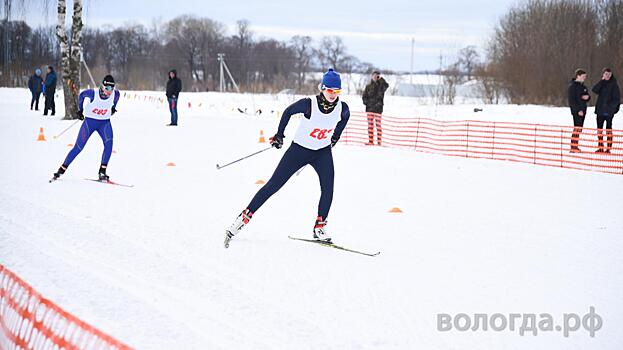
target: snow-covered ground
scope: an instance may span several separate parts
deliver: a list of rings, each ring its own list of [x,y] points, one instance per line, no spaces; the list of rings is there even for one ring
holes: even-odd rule
[[[166,127],[168,112],[164,105],[125,94],[113,119],[115,150],[108,171],[114,181],[135,184],[134,188],[115,187],[82,180],[96,176],[103,146],[95,134],[61,180],[50,185],[47,181],[63,160],[78,132],[78,125],[57,139],[52,138],[73,122],[27,110],[29,95],[26,90],[0,88],[0,261],[49,299],[71,313],[133,347],[147,349],[623,349],[623,255],[622,178],[616,175],[543,167],[507,162],[438,156],[404,150],[340,146],[335,147],[336,189],[328,227],[338,244],[382,253],[372,258],[289,240],[287,235],[310,236],[320,190],[315,172],[306,168],[265,204],[227,250],[223,248],[223,232],[259,189],[256,180],[267,180],[285,150],[272,150],[218,171],[214,167],[265,147],[257,142],[261,129],[268,138],[276,129],[278,113],[295,97],[207,93],[182,95],[179,128]],[[592,305],[604,322],[593,338],[582,327],[567,338],[557,330],[520,336],[516,330],[437,331],[437,315],[514,314],[552,314],[557,325],[565,313],[587,314]],[[523,121],[567,125],[571,119],[567,109],[530,106],[485,106],[482,113],[473,113],[474,105],[434,106],[415,99],[388,96],[386,112],[394,116]],[[353,110],[363,110],[359,96],[343,96]],[[35,142],[40,127],[44,128],[48,142]],[[293,135],[296,122],[292,121],[285,136]],[[403,209],[403,214],[387,213],[393,206]],[[138,94],[162,98],[160,92]],[[621,118],[615,118],[615,128],[622,128]],[[262,108],[261,117],[250,112]]]

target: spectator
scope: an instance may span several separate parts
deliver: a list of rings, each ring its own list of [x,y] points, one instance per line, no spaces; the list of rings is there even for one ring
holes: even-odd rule
[[[179,95],[182,89],[182,84],[181,80],[177,76],[177,71],[173,68],[169,73],[169,79],[166,86],[166,95],[168,100],[171,117],[171,122],[168,126],[177,126],[178,120],[177,103]]]
[[[49,65],[48,68],[45,80],[44,87],[45,102],[44,111],[43,115],[47,115],[49,110],[51,110],[51,115],[54,116],[55,114],[55,102],[54,100],[57,81],[57,77],[55,72],[53,66]]]
[[[362,97],[363,102],[366,108],[368,123],[368,134],[369,138],[368,145],[374,145],[374,129],[376,126],[377,134],[377,141],[378,145],[381,145],[382,137],[381,116],[383,112],[384,98],[384,94],[389,85],[381,76],[380,71],[373,71],[371,81],[365,88]]]
[[[614,77],[610,68],[605,68],[602,72],[602,79],[591,90],[598,95],[598,97],[595,108],[595,112],[597,116],[598,140],[598,146],[597,153],[605,152],[609,154],[613,144],[612,121],[615,114],[619,111],[621,100],[620,90],[615,77]],[[603,131],[602,131],[604,122],[606,122],[607,148],[604,149],[603,138]]]
[[[590,99],[590,96],[587,87],[583,84],[587,77],[587,73],[581,69],[577,69],[575,72],[575,77],[571,81],[568,88],[568,98],[569,104],[573,118],[574,128],[571,141],[571,153],[578,153],[582,151],[578,148],[579,136],[582,131],[587,109],[587,103]]]
[[[28,87],[32,95],[31,103],[30,105],[30,109],[33,110],[33,104],[36,111],[38,111],[38,107],[40,95],[42,90],[43,81],[41,77],[42,72],[40,69],[36,69],[34,74],[30,77],[28,83]]]

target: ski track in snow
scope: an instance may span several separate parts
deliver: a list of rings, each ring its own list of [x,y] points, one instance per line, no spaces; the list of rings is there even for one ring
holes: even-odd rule
[[[438,156],[405,150],[337,146],[334,151],[336,189],[328,225],[337,243],[353,249],[382,252],[378,257],[367,257],[290,240],[286,236],[309,237],[320,192],[316,173],[309,168],[291,179],[255,216],[226,250],[223,246],[224,230],[258,189],[255,180],[268,180],[284,151],[273,150],[218,171],[213,168],[263,147],[256,142],[260,129],[270,138],[277,125],[276,117],[240,115],[233,106],[282,110],[292,99],[267,95],[225,94],[182,94],[180,105],[180,128],[166,128],[167,108],[123,98],[113,119],[115,142],[109,172],[112,180],[136,185],[132,188],[105,186],[82,180],[96,175],[103,145],[96,134],[59,182],[47,183],[76,138],[77,126],[55,141],[52,136],[70,124],[23,109],[31,95],[24,89],[0,89],[0,233],[0,262],[62,308],[120,340],[141,349],[623,349],[620,290],[623,286],[623,223],[620,204],[623,188],[620,176],[497,161]],[[594,339],[581,330],[568,339],[557,333],[520,337],[516,332],[437,332],[437,313],[549,313],[586,312],[592,304],[605,323]],[[485,106],[481,119],[569,124],[568,109],[527,106]],[[428,106],[406,98],[389,97],[387,113],[396,116],[418,115],[446,119],[473,119],[472,105]],[[359,96],[343,96],[354,110],[362,110]],[[206,100],[204,109],[189,109],[184,101]],[[46,128],[47,143],[34,142],[39,126]],[[405,211],[399,215],[386,213],[394,205]],[[286,138],[294,135],[295,120],[286,129]],[[615,118],[615,127],[622,128],[623,118]]]

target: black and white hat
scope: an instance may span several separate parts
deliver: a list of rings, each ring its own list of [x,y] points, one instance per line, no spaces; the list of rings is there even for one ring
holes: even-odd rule
[[[103,80],[102,83],[104,86],[115,86],[115,82],[113,77],[111,76],[113,75],[106,75]]]

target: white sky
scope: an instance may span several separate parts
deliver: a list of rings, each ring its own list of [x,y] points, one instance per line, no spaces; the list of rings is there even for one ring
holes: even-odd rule
[[[476,45],[484,54],[484,48],[496,24],[512,5],[517,4],[516,0],[474,0],[470,1],[448,0],[423,2],[415,0],[388,0],[371,2],[358,0],[326,1],[272,0],[268,1],[214,1],[186,0],[182,1],[160,0],[147,1],[143,0],[85,0],[86,15],[85,20],[87,26],[119,25],[129,23],[140,23],[148,25],[155,19],[163,22],[182,14],[192,14],[221,22],[229,28],[228,34],[234,34],[236,20],[247,19],[256,38],[264,37],[287,41],[294,35],[309,35],[317,41],[324,35],[339,35],[344,40],[349,54],[378,67],[409,72],[411,61],[411,42],[414,38],[414,71],[438,69],[440,53],[448,60],[452,60],[459,49],[468,45]],[[47,0],[49,16],[45,16],[44,0],[22,0],[26,5],[26,10],[16,11],[15,16],[33,25],[54,22],[56,1]]]

